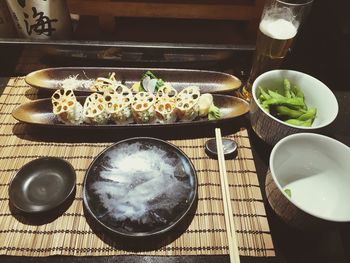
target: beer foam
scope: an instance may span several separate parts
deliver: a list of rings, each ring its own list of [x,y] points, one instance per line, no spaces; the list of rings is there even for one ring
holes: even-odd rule
[[[188,196],[190,189],[189,183],[184,180],[177,178],[182,175],[178,172],[179,167],[178,160],[167,157],[167,152],[156,147],[151,147],[145,150],[142,145],[137,143],[124,146],[118,151],[111,151],[108,155],[108,160],[104,165],[103,169],[98,173],[101,179],[93,183],[92,188],[99,197],[105,209],[107,210],[105,214],[98,216],[103,218],[106,214],[118,221],[128,220],[144,224],[165,223],[167,220],[164,214],[171,214],[177,205]]]
[[[284,40],[293,38],[296,35],[297,31],[296,27],[289,21],[282,19],[273,20],[271,19],[263,19],[260,23],[259,28],[261,32],[270,37],[275,39]]]

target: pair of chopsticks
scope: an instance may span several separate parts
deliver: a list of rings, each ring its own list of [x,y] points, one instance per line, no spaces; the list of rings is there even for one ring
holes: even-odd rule
[[[230,261],[232,263],[236,263],[240,262],[240,260],[238,248],[238,244],[237,240],[232,208],[231,203],[228,180],[226,170],[224,154],[222,141],[221,132],[220,128],[216,128],[215,131],[217,151],[218,155],[221,189],[223,197],[224,209],[224,213],[225,223],[227,231],[228,242]]]

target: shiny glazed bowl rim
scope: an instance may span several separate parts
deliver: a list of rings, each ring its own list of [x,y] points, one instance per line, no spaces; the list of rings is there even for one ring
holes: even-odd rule
[[[276,177],[274,169],[274,159],[278,148],[282,147],[281,145],[285,143],[290,140],[292,140],[299,137],[305,138],[306,137],[316,137],[323,140],[326,140],[338,147],[343,147],[348,149],[349,151],[349,147],[341,142],[337,140],[327,136],[314,133],[297,133],[288,136],[280,140],[273,148],[270,155],[269,160],[269,169],[271,173],[271,176],[274,182],[278,188],[281,194],[286,197],[288,201],[292,203],[293,205],[307,214],[323,220],[334,222],[350,222],[350,216],[346,219],[335,219],[328,216],[324,216],[317,214],[314,213],[307,210],[303,207],[299,205],[291,198],[285,193],[279,182]]]
[[[318,79],[306,73],[294,70],[282,69],[279,69],[275,70],[271,70],[264,73],[263,73],[257,77],[253,83],[252,88],[252,93],[253,99],[254,101],[262,112],[275,121],[283,125],[301,130],[306,130],[304,131],[319,129],[327,126],[333,122],[337,116],[338,115],[339,107],[338,102],[334,94],[329,88],[328,86]],[[267,75],[269,75],[277,72],[279,72],[292,73],[298,75],[302,75],[307,77],[311,79],[316,82],[318,82],[322,84],[323,88],[329,91],[332,95],[335,100],[336,104],[336,113],[334,117],[321,125],[308,127],[289,124],[281,120],[280,120],[264,110],[260,104],[256,96],[257,90],[258,85],[256,84]]]

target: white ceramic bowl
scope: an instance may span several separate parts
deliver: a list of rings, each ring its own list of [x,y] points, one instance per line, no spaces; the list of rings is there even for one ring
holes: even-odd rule
[[[322,221],[341,222],[350,222],[350,148],[334,139],[322,135],[311,133],[300,133],[288,136],[277,143],[271,152],[269,164],[271,169],[266,178],[266,192],[269,203],[275,212],[286,221],[303,228],[316,228],[321,225],[322,227]],[[284,189],[289,189],[291,193],[290,198]]]
[[[333,122],[338,113],[338,103],[332,91],[323,83],[317,79],[307,74],[301,72],[290,70],[273,70],[262,74],[254,82],[252,88],[252,97],[250,105],[250,117],[252,128],[259,137],[270,145],[274,145],[281,139],[291,134],[302,132],[316,132]],[[260,86],[264,88],[275,89],[279,87],[283,87],[283,81],[285,78],[289,80],[292,85],[297,85],[303,92],[305,96],[305,102],[308,107],[317,107],[317,115],[311,127],[302,127],[288,124],[280,120],[263,110],[258,101],[258,97],[260,94],[258,87]]]

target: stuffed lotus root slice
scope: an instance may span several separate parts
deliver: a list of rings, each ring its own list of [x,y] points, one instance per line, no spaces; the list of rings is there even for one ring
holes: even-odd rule
[[[104,96],[108,95],[115,96],[121,95],[126,96],[132,96],[132,93],[130,89],[126,86],[121,84],[116,84],[118,85],[109,86],[111,87],[106,88],[104,92]]]
[[[115,93],[113,97],[109,96],[105,96],[106,102],[107,111],[110,115],[111,120],[118,124],[125,123],[130,123],[131,113],[130,105],[133,97],[131,92],[129,93],[128,91],[127,95],[129,96],[124,97],[123,94]]]
[[[156,113],[154,109],[154,105],[152,105],[149,107],[145,107],[145,104],[142,104],[138,103],[132,106],[132,114],[136,123],[152,123],[155,121],[155,117]],[[147,106],[149,105],[148,103]]]
[[[88,103],[84,105],[84,112],[87,118],[88,117],[94,117],[100,114],[104,111],[104,107],[101,105],[100,105],[93,103]]]
[[[96,91],[105,92],[107,89],[112,88],[116,85],[115,73],[113,72],[110,76],[109,78],[99,77],[95,80],[90,88],[92,91]]]
[[[76,103],[75,101],[67,101],[63,103],[61,102],[56,102],[58,101],[54,102],[53,103],[53,113],[57,115],[73,110],[74,107]]]
[[[123,103],[129,105],[132,101],[132,96],[131,98],[127,97],[123,97],[122,99]]]
[[[58,115],[64,112],[72,111],[76,104],[76,99],[72,90],[57,90],[52,96],[53,113],[57,115]]]
[[[126,105],[125,107],[125,102],[124,104],[122,100],[115,100],[114,102],[110,102],[106,104],[107,110],[108,112],[112,114],[113,113],[117,113],[126,107],[128,106]]]
[[[126,89],[123,89],[122,93],[118,96],[121,101],[123,102],[124,106],[124,107],[129,106],[132,102],[133,98],[133,94],[132,94],[131,90],[126,87],[124,88]]]
[[[82,123],[84,118],[82,113],[83,109],[82,105],[77,101],[72,90],[57,90],[52,96],[53,113],[57,116],[60,121],[65,123],[72,124],[78,124]]]
[[[165,85],[165,86],[160,87],[158,90],[157,94],[157,98],[162,98],[164,97],[173,98],[175,99],[177,95],[177,92],[173,87]]]
[[[107,79],[108,78],[98,77],[93,83],[91,87],[91,90],[94,91],[101,91],[103,92],[108,89],[114,86],[115,84],[115,80]]]
[[[138,92],[134,97],[134,102],[133,100],[132,106],[133,110],[140,111],[146,110],[155,104],[156,98],[153,94],[146,92]]]
[[[104,96],[106,108],[107,108],[108,112],[113,112],[117,109],[114,108],[116,107],[115,105],[117,104],[110,95],[106,95],[108,96]]]
[[[156,111],[156,116],[157,122],[162,123],[172,123],[176,122],[177,116],[176,112],[174,111],[168,112],[164,112],[162,113],[158,111]]]
[[[130,89],[126,86],[121,84],[118,84],[115,88],[115,92],[118,94],[125,96],[130,96],[130,93],[132,96],[132,93]]]
[[[147,102],[138,102],[134,104],[133,105],[133,110],[138,111],[144,111],[148,109],[153,105],[151,104],[150,104]]]
[[[86,107],[84,112],[86,117],[94,117],[100,114],[104,111],[104,107],[100,105],[92,104],[93,105],[89,105]]]
[[[104,84],[98,83],[95,82],[91,87],[91,89],[90,87],[91,91],[104,91],[105,89]]]
[[[162,98],[158,98],[158,99],[155,105],[155,109],[159,111],[160,112],[172,112],[175,108],[175,102],[171,99],[168,97],[164,97]]]
[[[199,88],[196,86],[190,86],[182,90],[179,94],[199,94],[200,92],[199,93]]]
[[[115,81],[107,78],[101,77],[100,77],[96,79],[96,83],[108,85],[110,85],[114,84]]]
[[[191,108],[192,108],[192,107],[194,104],[190,102],[180,102],[182,103],[178,104],[178,108],[185,109],[183,110],[187,110]]]
[[[194,100],[198,100],[200,96],[199,88],[195,86],[191,86],[184,89],[178,94],[178,98],[182,98],[182,99],[186,98],[190,98]]]
[[[186,115],[186,111],[190,111],[194,106],[198,104],[199,98],[199,94],[198,90],[195,90],[195,93],[191,92],[194,90],[184,90],[184,91],[181,95],[180,92],[176,100],[176,107],[180,112],[180,116],[182,116]],[[196,111],[195,108],[194,111]],[[187,92],[189,91],[190,93]]]
[[[182,99],[182,100],[179,98],[178,97],[176,106],[177,114],[180,120],[190,120],[188,121],[195,119],[198,115],[199,111],[199,107],[197,101],[199,100],[194,100],[190,98]]]
[[[123,108],[123,105],[119,103],[107,103],[106,105],[106,109],[108,112],[109,113],[115,113],[119,111]]]
[[[136,94],[135,95],[133,101],[131,105],[132,113],[134,117],[135,122],[140,123],[149,123],[154,121],[155,113],[154,108],[156,100],[156,97],[152,94],[148,92],[140,92]]]
[[[190,98],[183,98],[185,99],[178,98],[177,101],[176,108],[178,108],[182,110],[188,110],[192,108],[197,102],[197,101]]]
[[[164,104],[161,104],[156,107],[156,110],[160,112],[166,112],[168,113],[172,111],[172,106],[168,103]]]
[[[84,105],[84,115],[89,118],[93,118],[99,116],[100,114],[101,118],[101,119],[95,120],[92,119],[91,121],[95,121],[100,122],[98,121],[103,121],[102,118],[108,117],[104,114],[105,112],[105,101],[102,95],[100,94],[94,93],[87,97],[85,102]]]
[[[130,104],[132,100],[133,96],[132,92],[125,86],[123,85],[119,85],[117,86],[112,88],[108,88],[104,93],[104,97],[106,102],[108,111],[112,113],[114,113],[118,110],[120,110],[130,105]],[[121,106],[118,106],[118,107],[114,104],[117,104]]]
[[[55,91],[55,93],[51,97],[53,101],[59,101],[72,100],[76,100],[75,96],[73,91],[69,89],[62,89]]]
[[[127,98],[124,98],[120,96],[121,97],[116,97],[112,100],[110,101],[106,101],[106,107],[108,112],[111,113],[116,113],[126,108],[130,108],[129,107],[131,103],[131,99]]]
[[[108,103],[113,103],[113,99],[111,95],[106,95],[105,97],[104,95],[105,102]]]
[[[125,107],[127,108],[123,108],[116,112],[111,114],[111,120],[118,124],[122,124],[131,123],[132,121],[132,116],[131,111],[129,107]]]
[[[161,97],[163,98],[158,98],[158,100],[156,104],[155,103],[155,108],[156,116],[158,120],[158,122],[163,123],[171,123],[176,121],[177,117],[176,111],[175,108],[175,103],[171,98],[167,97]]]
[[[112,87],[108,87],[108,88],[104,90],[104,94],[103,95],[106,99],[106,95],[107,96],[113,97],[116,96],[116,92],[114,88]]]

